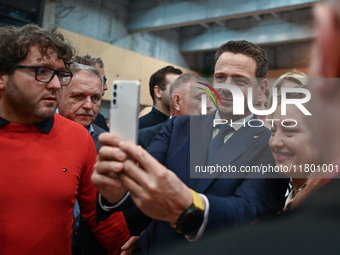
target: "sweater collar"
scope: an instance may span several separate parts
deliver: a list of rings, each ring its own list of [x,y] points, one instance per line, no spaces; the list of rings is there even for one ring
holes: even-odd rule
[[[36,128],[38,128],[41,132],[49,134],[52,129],[54,122],[54,116],[51,116],[53,117],[41,121],[33,124]],[[10,123],[11,122],[1,117],[0,118],[0,130],[4,126]]]

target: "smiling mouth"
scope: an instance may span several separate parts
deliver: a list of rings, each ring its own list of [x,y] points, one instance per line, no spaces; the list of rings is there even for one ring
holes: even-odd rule
[[[294,156],[294,153],[277,153],[277,156],[280,157]]]
[[[229,102],[227,103],[233,102],[233,98],[229,98],[221,97],[221,101],[224,102]]]
[[[276,153],[276,160],[280,162],[280,161],[284,161],[289,159],[293,157],[295,154],[293,153]]]

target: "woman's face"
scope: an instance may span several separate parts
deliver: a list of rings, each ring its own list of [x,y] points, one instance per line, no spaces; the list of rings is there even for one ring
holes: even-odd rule
[[[274,113],[273,119],[278,119],[274,123],[271,129],[271,136],[269,140],[269,146],[278,166],[287,167],[284,169],[290,169],[290,172],[283,172],[281,173],[292,177],[299,177],[304,176],[304,173],[300,173],[300,165],[302,165],[302,171],[307,163],[310,169],[311,164],[318,165],[321,161],[320,153],[314,142],[312,134],[309,128],[304,115],[295,105],[287,105],[287,113],[285,116],[281,116],[281,106],[279,106]],[[283,123],[286,126],[293,126],[297,123],[296,127],[285,127],[280,123],[284,120],[288,120]],[[293,119],[297,122],[288,121]]]

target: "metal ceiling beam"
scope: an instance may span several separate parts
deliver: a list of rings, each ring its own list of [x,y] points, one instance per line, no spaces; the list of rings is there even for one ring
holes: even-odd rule
[[[202,23],[198,24],[207,29],[210,29],[210,26],[208,24],[204,23]]]
[[[279,14],[275,12],[271,12],[270,14],[276,19],[279,19],[280,18]]]
[[[189,0],[185,1],[175,0],[165,0],[161,2],[154,0],[147,0],[143,1],[137,0],[130,0],[130,11],[128,17],[128,31],[131,33],[136,32],[153,31],[197,24],[214,22],[231,19],[247,17],[255,15],[269,14],[275,12],[279,12],[312,6],[317,0],[294,0],[278,1],[256,0],[194,0],[196,1]]]
[[[258,15],[253,15],[253,18],[258,21],[261,22],[262,20],[260,16]]]
[[[289,22],[278,20],[264,21],[264,20],[256,26],[251,27],[247,29],[235,30],[216,27],[207,31],[199,35],[186,36],[182,35],[181,39],[180,50],[182,53],[187,52],[192,52],[216,50],[221,45],[230,40],[246,40],[261,45],[265,45],[312,40],[314,36],[313,24],[312,20],[305,20],[293,22]]]
[[[225,21],[215,21],[215,23],[221,27],[225,27],[226,26]]]

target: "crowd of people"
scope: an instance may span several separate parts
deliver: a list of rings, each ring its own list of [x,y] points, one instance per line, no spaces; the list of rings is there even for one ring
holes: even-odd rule
[[[339,247],[337,240],[339,190],[338,175],[340,144],[339,120],[336,116],[340,106],[340,89],[337,78],[340,74],[340,2],[335,0],[318,3],[314,11],[317,35],[314,46],[309,74],[294,70],[284,74],[269,88],[267,79],[268,59],[266,52],[259,46],[244,40],[228,41],[217,48],[212,82],[194,73],[185,73],[172,66],[163,67],[151,75],[149,86],[153,106],[149,112],[139,119],[138,145],[123,140],[109,131],[105,118],[99,112],[103,95],[108,88],[102,59],[98,57],[75,55],[75,49],[56,28],[42,29],[32,24],[21,27],[0,27],[0,152],[2,165],[0,173],[0,200],[3,206],[0,212],[0,254],[102,254],[283,254],[289,252],[307,254],[336,254]],[[264,111],[273,110],[270,114],[254,114],[252,109]],[[243,111],[236,109],[241,98]]]

